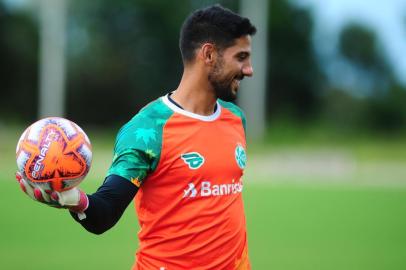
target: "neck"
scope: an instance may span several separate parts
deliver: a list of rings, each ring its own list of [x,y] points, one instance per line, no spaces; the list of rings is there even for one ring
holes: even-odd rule
[[[212,88],[206,77],[204,77],[204,73],[191,69],[185,69],[181,81],[177,89],[173,93],[170,97],[174,100],[180,105],[187,111],[197,114],[201,115],[206,116],[213,114],[217,98],[214,93]]]

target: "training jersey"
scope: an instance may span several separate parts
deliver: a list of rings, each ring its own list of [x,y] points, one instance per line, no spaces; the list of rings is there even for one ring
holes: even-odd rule
[[[116,139],[113,161],[108,173],[118,175],[130,181],[139,188],[134,200],[140,227],[138,235],[139,244],[133,269],[140,270],[182,270],[186,269],[201,270],[223,270],[250,269],[248,254],[245,216],[242,196],[243,184],[242,178],[246,161],[245,119],[242,111],[234,104],[218,100],[215,112],[209,116],[198,115],[184,110],[172,103],[166,95],[150,103],[121,128]]]

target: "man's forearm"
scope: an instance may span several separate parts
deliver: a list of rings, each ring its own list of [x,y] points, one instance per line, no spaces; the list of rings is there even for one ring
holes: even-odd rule
[[[85,212],[86,218],[82,220],[80,220],[77,213],[70,212],[73,218],[78,222],[87,230],[95,234],[101,234],[103,233],[115,225],[122,215],[129,204],[137,193],[138,189],[136,186],[126,179],[116,175],[109,175],[106,179],[101,187],[92,195],[87,195],[89,200],[89,206]]]

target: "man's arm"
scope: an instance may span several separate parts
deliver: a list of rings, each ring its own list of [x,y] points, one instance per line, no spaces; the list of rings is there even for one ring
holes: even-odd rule
[[[71,211],[70,213],[75,220],[83,226],[86,230],[95,234],[102,234],[116,224],[124,212],[125,210],[136,194],[138,190],[137,186],[136,186],[126,179],[120,176],[112,174],[108,176],[96,192],[91,195],[87,195],[89,202],[89,207],[85,210],[86,218],[81,220],[80,219],[77,213]]]

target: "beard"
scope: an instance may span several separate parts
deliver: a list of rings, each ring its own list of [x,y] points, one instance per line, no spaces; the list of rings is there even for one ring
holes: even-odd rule
[[[237,96],[238,84],[233,91],[232,83],[236,80],[241,80],[245,77],[240,73],[238,76],[226,74],[223,74],[224,60],[220,57],[214,66],[213,70],[209,73],[208,78],[209,81],[217,98],[221,99],[228,102],[236,100]]]

